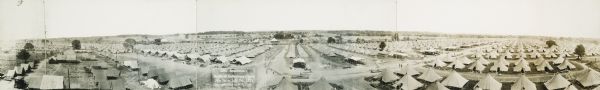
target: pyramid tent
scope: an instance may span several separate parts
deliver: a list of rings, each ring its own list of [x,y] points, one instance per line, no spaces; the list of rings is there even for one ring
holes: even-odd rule
[[[522,52],[520,53],[515,57],[518,58],[527,58],[528,55],[525,53]]]
[[[436,83],[433,83],[428,86],[427,86],[425,90],[450,90],[448,88],[438,82],[434,82]]]
[[[493,52],[489,53],[487,58],[494,59],[495,59],[500,55],[495,51],[491,51]]]
[[[313,89],[318,90],[316,89],[321,90],[334,90],[335,88],[329,84],[329,82],[324,79],[326,78],[322,77],[320,77],[322,78],[316,81],[311,86],[310,84],[309,89]]]
[[[582,86],[587,87],[600,84],[600,73],[592,69],[587,69],[581,73],[577,74],[575,77],[575,78]]]
[[[579,90],[573,85],[569,85],[568,87],[563,90]]]
[[[512,59],[513,58],[512,53],[508,52],[505,52],[504,56],[502,57],[508,59]]]
[[[476,71],[481,72],[486,68],[481,62],[479,59],[478,61],[474,61],[476,62],[470,64],[468,68],[468,69]]]
[[[531,58],[543,58],[542,54],[538,53],[540,52],[535,51],[533,53],[532,51]]]
[[[490,61],[482,57],[481,57],[477,59],[478,62],[479,60],[482,64],[487,65],[491,62]]]
[[[397,86],[404,90],[414,90],[418,88],[423,86],[423,84],[422,84],[411,76],[403,76],[398,82],[397,84],[396,82],[396,86]]]
[[[428,64],[434,67],[442,67],[448,65],[441,60],[439,59],[433,59],[431,63]]]
[[[520,75],[519,79],[511,86],[511,90],[536,90],[536,86],[535,83],[534,83],[528,79],[525,75]]]
[[[543,62],[549,62],[545,59],[543,58],[539,58],[532,64],[537,65],[543,64]]]
[[[454,61],[446,66],[446,67],[450,67],[454,69],[460,69],[465,68],[465,66],[463,62],[461,61],[463,60],[454,60]]]
[[[454,87],[461,88],[469,81],[463,77],[458,73],[455,71],[454,71],[450,73],[451,74],[447,76],[446,79],[441,82],[441,84],[446,85],[444,86],[449,86]]]
[[[545,52],[545,57],[550,58],[554,58],[558,56],[556,54],[551,52],[547,52],[546,54]]]
[[[569,81],[559,74],[555,74],[557,75],[554,75],[551,79],[544,83],[544,85],[545,85],[547,89],[552,90],[556,89],[565,88],[572,83],[569,82]]]
[[[501,83],[496,80],[489,74],[487,74],[483,79],[479,80],[479,82],[474,86],[477,87],[478,87],[482,89],[491,90],[500,90],[502,86],[502,83]]]
[[[455,61],[455,58],[450,55],[445,55],[445,57],[443,59],[444,62],[451,62]]]
[[[387,68],[383,70],[382,74],[382,78],[381,78],[383,82],[392,82],[399,79],[399,78],[398,76],[394,74],[392,70],[388,68]]]
[[[561,70],[570,69],[575,69],[576,68],[575,65],[574,65],[570,62],[568,60],[564,60],[563,63],[562,63],[556,67]]]
[[[293,84],[289,77],[283,77],[282,79],[276,86],[273,90],[298,90],[297,86]]]
[[[542,61],[541,61],[539,65],[536,66],[537,71],[551,70],[555,70],[554,69],[548,62],[549,61],[544,60]]]
[[[397,73],[404,75],[408,75],[410,76],[419,74],[419,72],[415,70],[413,66],[410,64],[403,64],[402,66],[401,64],[400,72]]]
[[[436,73],[434,69],[432,68],[428,68],[430,69],[426,69],[428,70],[426,71],[418,77],[416,78],[430,82],[434,82],[443,78],[444,77],[442,77]]]
[[[523,58],[521,58],[514,64],[517,65],[523,63],[525,64],[523,65],[528,65],[530,63]]]
[[[495,62],[490,69],[490,71],[508,71],[509,69],[508,67],[509,63],[505,61],[502,61],[502,59],[500,60]]]
[[[377,90],[379,89],[372,87],[374,86],[369,85],[372,83],[366,81],[363,79],[357,79],[359,80],[354,80],[352,81],[354,82],[350,82],[340,81],[339,84],[340,82],[343,86],[344,90]],[[353,81],[357,81],[358,82],[355,82]]]
[[[516,65],[513,69],[513,71],[517,72],[524,71],[531,71],[531,69],[528,65],[527,61],[523,60],[520,60],[516,63],[514,64]]]
[[[565,58],[561,56],[559,57],[553,61],[552,60],[553,64],[560,64],[564,62],[565,60]]]
[[[469,64],[473,62],[472,60],[466,57],[464,57],[460,59],[457,60],[462,60],[460,61],[464,64]]]

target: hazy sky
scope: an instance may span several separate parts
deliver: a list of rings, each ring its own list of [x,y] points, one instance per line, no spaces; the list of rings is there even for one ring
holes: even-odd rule
[[[46,6],[47,12],[46,18],[49,37],[89,36],[127,34],[165,34],[223,30],[253,31],[264,30],[386,30],[409,31],[430,31],[435,32],[458,33],[496,34],[507,35],[538,35],[600,38],[600,0],[197,0],[196,4],[194,0],[47,0]],[[13,38],[17,35],[21,38],[43,37],[43,12],[41,0],[25,0],[21,6],[16,6],[18,0],[0,0],[0,38]]]

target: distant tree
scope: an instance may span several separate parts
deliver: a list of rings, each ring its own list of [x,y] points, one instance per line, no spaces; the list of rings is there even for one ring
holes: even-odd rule
[[[159,38],[155,39],[154,38],[154,42],[156,45],[160,45],[161,43],[161,39]]]
[[[16,61],[18,62],[20,62],[27,61],[30,57],[31,55],[30,54],[27,50],[23,49],[21,49],[19,53],[18,53],[16,57],[18,58],[16,59],[20,59]]]
[[[581,57],[585,55],[585,49],[583,45],[580,44],[576,46],[574,54],[578,55],[577,58],[579,60],[581,60]]]
[[[123,44],[124,48],[128,49],[126,50],[128,51],[133,50],[135,44],[137,43],[136,40],[135,40],[131,38],[127,38]]]
[[[386,46],[385,42],[381,42],[379,45],[380,50],[378,51],[383,51]]]
[[[304,39],[300,39],[299,41],[300,43],[304,43]]]
[[[335,43],[335,39],[332,37],[328,37],[327,42],[328,43]]]
[[[392,41],[396,41],[400,40],[398,33],[395,33],[392,37],[391,41],[392,39]]]
[[[557,46],[556,42],[553,40],[549,40],[545,42],[548,47]]]
[[[33,50],[34,49],[34,45],[31,43],[26,43],[24,47],[24,49],[29,50]]]
[[[71,42],[73,49],[77,50],[81,49],[81,42],[78,40],[74,40]]]

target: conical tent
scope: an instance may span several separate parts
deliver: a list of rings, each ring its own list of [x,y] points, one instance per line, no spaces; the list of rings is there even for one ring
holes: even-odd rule
[[[288,77],[283,77],[282,79],[276,86],[273,90],[298,90],[298,87],[292,83],[291,79]]]
[[[490,69],[490,71],[507,71],[509,70],[508,65],[509,63],[505,61],[502,61],[502,59],[500,60],[495,62]]]
[[[514,64],[517,65],[523,63],[524,65],[528,65],[530,63],[523,58],[521,58]]]
[[[491,90],[500,90],[502,86],[502,84],[496,80],[489,74],[487,74],[483,79],[479,80],[479,82],[474,86],[477,87],[478,87],[482,89]]]
[[[528,79],[525,75],[520,75],[519,79],[511,86],[511,90],[536,90],[536,86],[535,83],[534,83]]]
[[[543,58],[539,58],[532,64],[537,65],[539,65],[543,63],[544,62],[549,62],[545,59]]]
[[[556,89],[565,88],[572,83],[569,82],[569,81],[559,74],[557,74],[553,76],[552,79],[551,79],[544,83],[544,85],[545,85],[547,89],[552,90]]]
[[[537,71],[551,70],[555,70],[554,69],[548,62],[549,61],[543,60],[545,61],[541,61],[539,65],[536,66]]]
[[[381,78],[383,82],[392,82],[399,79],[399,78],[398,76],[394,74],[392,70],[388,68],[387,68],[383,70],[382,74],[382,78]]]
[[[517,72],[524,71],[531,71],[531,69],[528,65],[527,61],[523,60],[520,60],[516,63],[514,64],[516,65],[513,69],[513,71]]]
[[[581,73],[577,74],[575,77],[575,78],[582,86],[587,87],[596,85],[600,84],[600,73],[592,69],[587,69]]]
[[[468,68],[468,69],[476,71],[481,72],[486,68],[480,61],[475,61],[475,62],[470,64]]]
[[[552,60],[553,64],[560,64],[564,62],[565,60],[565,58],[564,58],[561,56],[559,57],[553,61]]]
[[[322,90],[332,90],[336,89],[334,87],[330,85],[328,81],[327,82],[323,76],[322,78],[316,81],[316,82],[309,86],[309,89]]]
[[[460,69],[465,68],[465,66],[463,62],[461,61],[463,60],[454,60],[454,61],[446,66],[446,67],[450,67],[454,69]]]
[[[403,76],[398,82],[397,84],[396,82],[396,86],[399,86],[401,89],[406,90],[414,90],[418,88],[423,86],[423,84],[422,84],[411,76]]]
[[[426,90],[450,90],[448,88],[438,82],[434,82],[436,83],[433,83],[428,86],[427,86]]]
[[[490,61],[482,57],[481,57],[476,60],[485,65],[487,65],[491,62]]]
[[[573,85],[569,85],[568,87],[563,90],[579,90]]]
[[[505,52],[504,56],[502,57],[508,59],[512,59],[513,58],[512,53],[508,52]]]
[[[464,64],[469,64],[473,62],[472,60],[466,57],[464,57],[460,59],[457,60],[462,60],[460,61]]]
[[[494,59],[495,59],[500,55],[495,51],[491,51],[493,52],[489,53],[487,58]]]
[[[461,88],[469,81],[463,77],[458,73],[455,71],[454,70],[451,74],[446,77],[447,78],[440,83],[446,86],[449,86],[454,87]]]
[[[564,60],[563,63],[562,63],[556,67],[561,70],[570,69],[575,69],[576,68],[575,65],[574,65],[570,62],[568,60]]]
[[[407,75],[410,76],[419,74],[419,72],[415,70],[413,66],[410,64],[402,64],[401,67],[400,72],[397,72],[403,75]]]
[[[431,63],[428,64],[431,65],[433,67],[442,67],[448,65],[441,60],[439,59],[433,59]]]
[[[434,82],[443,78],[444,77],[442,77],[436,73],[434,69],[432,68],[430,68],[418,77],[416,78],[430,82]]]

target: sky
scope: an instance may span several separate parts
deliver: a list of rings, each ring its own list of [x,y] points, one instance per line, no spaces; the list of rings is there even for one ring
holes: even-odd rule
[[[42,5],[41,0],[25,0],[21,6],[17,6],[17,0],[0,0],[0,39],[43,38],[44,20],[46,21],[47,37],[66,37],[101,36],[127,34],[163,34],[186,33],[210,31],[231,31],[298,30],[375,30],[398,31],[419,31],[470,34],[522,35],[533,35],[571,37],[583,37],[600,38],[600,0],[46,0],[46,16]]]

